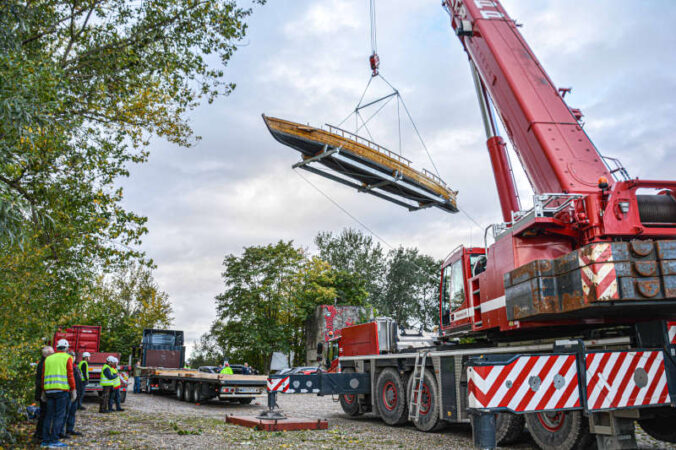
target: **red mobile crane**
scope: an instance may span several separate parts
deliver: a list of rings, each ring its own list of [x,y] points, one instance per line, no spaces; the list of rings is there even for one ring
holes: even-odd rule
[[[270,378],[268,388],[271,394],[305,392],[340,394],[342,408],[349,416],[373,411],[391,426],[411,421],[422,431],[431,431],[444,422],[473,421],[476,442],[484,448],[511,441],[522,432],[525,423],[539,447],[562,449],[583,448],[595,436],[599,448],[632,448],[634,420],[654,437],[676,443],[676,273],[676,182],[630,179],[619,161],[602,157],[581,126],[581,111],[569,107],[563,99],[567,89],[558,91],[498,0],[443,0],[443,6],[450,16],[452,27],[466,51],[476,87],[504,222],[490,227],[495,243],[481,247],[458,247],[443,263],[440,290],[440,338],[437,346],[413,349],[397,346],[395,328],[381,319],[364,328],[369,336],[379,336],[379,352],[367,354],[338,341],[341,373]],[[305,154],[297,167],[318,161],[361,182],[360,186],[328,174],[332,179],[368,192],[376,186],[405,197],[455,211],[454,195],[434,200],[412,174],[387,175],[389,160],[374,157],[365,162],[363,148],[340,144],[340,135],[286,122],[278,126],[267,117],[266,122],[275,138]],[[521,211],[504,140],[498,135],[494,107],[534,190],[534,208]],[[456,337],[473,337],[472,344],[460,344]],[[378,169],[381,182],[372,181]]]

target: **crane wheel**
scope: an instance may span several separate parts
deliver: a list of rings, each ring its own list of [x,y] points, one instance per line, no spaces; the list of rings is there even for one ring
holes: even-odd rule
[[[343,410],[347,415],[352,417],[361,415],[362,411],[359,403],[359,399],[358,395],[350,394],[340,394],[339,399],[340,403]],[[353,368],[346,368],[341,371],[344,373],[355,372]]]
[[[558,411],[556,412],[550,412],[526,414],[525,419],[528,429],[534,441],[541,449],[554,450],[579,450],[588,448],[594,441],[594,435],[590,433],[588,419],[579,411]]]
[[[178,382],[176,385],[176,389],[175,394],[177,399],[181,401],[183,400],[183,384],[182,382]]]
[[[440,418],[439,410],[441,401],[437,387],[436,380],[432,371],[426,368],[423,378],[422,393],[419,406],[420,410],[419,420],[413,422],[418,430],[426,432],[431,432],[440,430],[445,424]],[[407,385],[407,393],[412,396],[413,388],[413,377],[409,375]]]
[[[377,379],[376,386],[375,398],[380,417],[386,424],[394,426],[402,425],[408,421],[408,408],[406,390],[406,382],[400,376],[398,371],[393,368],[385,368],[379,375]]]
[[[525,418],[521,415],[506,413],[498,413],[496,421],[496,441],[498,445],[507,445],[515,442],[523,435],[525,424]]]
[[[654,417],[640,420],[638,422],[642,429],[650,436],[658,440],[672,443],[676,443],[676,409],[670,407],[657,410]]]

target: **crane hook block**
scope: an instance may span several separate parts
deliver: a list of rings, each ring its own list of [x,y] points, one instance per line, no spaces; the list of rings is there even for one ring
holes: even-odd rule
[[[374,77],[378,75],[379,74],[379,70],[380,60],[378,55],[375,51],[370,55],[369,60],[370,65],[372,72],[372,76]]]

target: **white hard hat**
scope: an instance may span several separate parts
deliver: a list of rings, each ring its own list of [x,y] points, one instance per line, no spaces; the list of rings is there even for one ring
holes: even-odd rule
[[[112,358],[114,363],[116,364],[120,363],[119,362],[118,358],[113,356]]]
[[[114,356],[110,355],[106,358],[106,361],[109,363],[113,363],[117,360],[116,359]]]
[[[67,349],[69,348],[69,342],[65,339],[60,339],[57,343],[57,348],[62,349],[60,348]]]
[[[91,354],[88,352],[84,352],[82,355],[83,358],[90,357],[91,357]]]

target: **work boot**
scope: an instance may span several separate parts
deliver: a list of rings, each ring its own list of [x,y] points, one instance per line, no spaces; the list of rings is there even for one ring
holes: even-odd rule
[[[86,407],[82,406],[78,406],[78,410],[86,410]]]
[[[64,434],[60,434],[59,437],[61,439],[70,439],[70,436],[66,435],[68,434],[62,433]]]
[[[118,412],[121,412],[126,410],[122,408],[121,408],[115,410]]]
[[[73,436],[82,436],[83,434],[83,433],[76,431],[67,431],[67,434]]]

